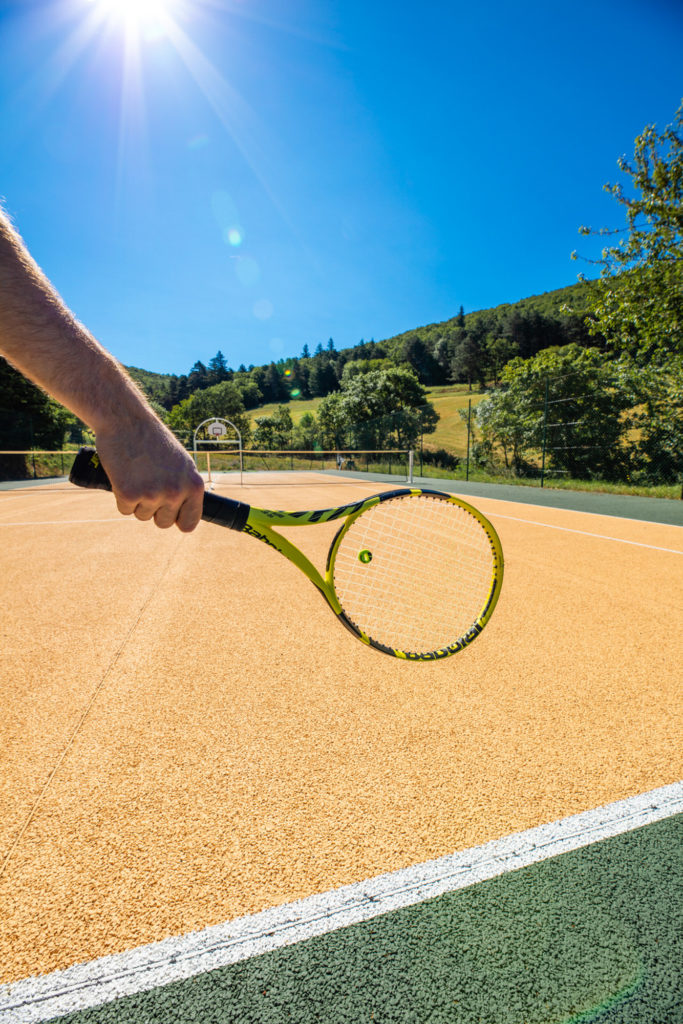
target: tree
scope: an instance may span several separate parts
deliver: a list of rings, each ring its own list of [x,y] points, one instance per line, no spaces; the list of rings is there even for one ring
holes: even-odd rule
[[[262,383],[260,386],[265,402],[276,402],[289,397],[282,377],[275,363],[271,362],[266,368]]]
[[[425,393],[416,376],[408,368],[392,367],[384,370],[375,370],[355,376],[343,384],[339,399],[338,409],[349,446],[356,449],[414,448],[421,434],[433,432],[439,417],[427,401]]]
[[[582,227],[580,234],[617,234],[622,236],[618,244],[603,248],[601,260],[594,261],[601,269],[600,279],[592,284],[591,310],[589,330],[603,334],[612,346],[646,363],[651,357],[683,352],[683,102],[675,115],[674,123],[658,133],[655,125],[648,125],[636,139],[633,161],[621,157],[618,162],[619,169],[629,176],[632,194],[627,194],[622,183],[604,185],[604,189],[624,208],[627,223],[625,228],[613,232]]]
[[[646,484],[675,483],[680,479],[683,462],[683,360],[672,358],[664,365],[656,363],[633,369],[629,363],[622,363],[630,378],[636,403],[632,420],[638,476]]]
[[[333,392],[323,398],[318,408],[318,421],[320,442],[324,450],[330,450],[348,447],[347,434],[348,425],[345,413],[342,407],[342,396],[340,392]]]
[[[392,364],[388,359],[376,358],[377,359],[365,358],[359,358],[359,359],[347,361],[343,367],[341,379],[342,388],[351,379],[356,376],[373,370],[389,368]]]
[[[292,437],[293,423],[290,411],[287,405],[281,404],[271,416],[257,417],[253,440],[256,448],[271,450],[284,450],[290,448]]]
[[[545,445],[547,468],[568,474],[571,478],[617,480],[628,478],[632,457],[629,433],[632,423],[627,413],[634,404],[632,385],[622,367],[597,349],[574,345],[553,349],[545,349],[531,359],[515,358],[506,365],[501,375],[501,387],[476,406],[475,418],[485,446],[490,452],[497,447],[502,451],[506,467],[519,475],[528,475]]]
[[[307,384],[310,395],[314,397],[326,395],[337,389],[338,385],[337,377],[333,366],[323,354],[319,356],[317,354],[311,361]]]
[[[205,388],[210,384],[207,367],[201,361],[197,360],[193,366],[188,377],[188,385],[190,392]]]
[[[224,382],[196,392],[172,408],[167,417],[168,426],[186,443],[191,441],[193,432],[202,421],[211,417],[218,417],[227,419],[234,423],[242,435],[243,447],[250,437],[251,427],[239,389],[233,381]]]
[[[220,383],[225,380],[229,379],[230,375],[229,367],[225,358],[220,349],[215,356],[209,361],[208,370],[208,378],[212,384]]]
[[[262,394],[254,380],[246,375],[235,382],[239,390],[245,409],[250,409],[255,408],[262,404],[263,400]]]
[[[309,347],[307,343],[305,343],[302,350],[302,358],[306,358],[306,359],[310,358],[310,354]]]
[[[475,462],[482,464],[492,462],[491,468],[495,469],[496,451],[502,453],[505,470],[522,476],[528,468],[527,457],[535,442],[538,432],[537,410],[532,406],[530,410],[514,389],[494,391],[479,403],[474,410],[474,417],[481,438],[474,442],[472,449]],[[461,410],[461,418],[466,419],[467,411]]]
[[[309,372],[307,363],[303,363],[295,357],[287,361],[287,383],[290,389],[291,398],[310,397],[308,389]]]
[[[451,363],[451,372],[454,379],[461,381],[467,381],[469,390],[471,390],[473,380],[477,377],[483,389],[485,385],[485,357],[483,347],[480,339],[476,334],[467,332],[456,345]]]
[[[11,366],[4,358],[0,357],[0,449],[19,450],[33,448],[62,449],[66,431],[75,431],[79,436],[84,424]]]
[[[310,451],[314,450],[319,443],[319,428],[314,414],[310,412],[306,412],[301,417],[299,421],[294,427],[292,434],[292,447],[297,450]]]
[[[485,347],[486,359],[489,367],[493,375],[494,385],[497,388],[501,371],[508,362],[518,354],[518,346],[507,338],[490,335],[486,338]]]
[[[400,363],[407,363],[414,372],[421,384],[430,385],[437,383],[441,375],[440,368],[429,347],[415,332],[406,336],[397,353],[397,358]]]

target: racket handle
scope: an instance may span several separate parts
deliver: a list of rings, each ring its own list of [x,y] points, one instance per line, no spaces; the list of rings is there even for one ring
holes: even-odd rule
[[[248,504],[235,501],[228,498],[205,492],[203,500],[202,520],[236,530],[241,531],[246,523],[250,508]],[[112,491],[112,485],[100,461],[96,448],[85,446],[80,449],[73,463],[69,478],[71,483],[84,488]]]
[[[69,479],[71,483],[84,488],[100,489],[110,491],[112,490],[111,483],[100,461],[96,448],[85,446],[80,449],[71,468]]]

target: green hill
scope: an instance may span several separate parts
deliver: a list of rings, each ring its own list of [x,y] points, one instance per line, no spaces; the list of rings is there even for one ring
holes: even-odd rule
[[[302,355],[236,371],[229,368],[227,359],[219,352],[206,366],[198,360],[186,375],[164,374],[129,366],[128,371],[152,401],[168,411],[183,400],[227,379],[240,392],[250,420],[273,414],[279,404],[288,403],[295,426],[306,412],[317,412],[321,396],[338,388],[346,363],[363,360],[368,368],[391,364],[410,368],[418,377],[440,418],[435,434],[425,436],[425,446],[462,453],[466,446],[466,427],[459,414],[471,398],[475,405],[483,396],[484,386],[496,380],[505,362],[515,354],[527,359],[548,346],[562,346],[572,342],[595,345],[584,323],[590,284],[577,284],[466,314],[462,311],[448,320],[425,325],[377,342],[371,339],[337,351],[331,339],[326,348],[319,344],[311,355],[308,344],[303,346]],[[290,399],[290,391],[303,394],[303,398]]]
[[[484,396],[486,392],[476,391],[469,392],[466,386],[459,384],[438,386],[426,389],[429,402],[433,405],[440,418],[434,433],[425,436],[424,446],[431,449],[444,448],[456,454],[464,454],[466,450],[467,431],[465,423],[459,415],[460,410],[467,409],[469,400],[471,400],[473,409]],[[307,400],[293,400],[287,404],[295,426],[303,415],[308,412],[316,413],[322,398],[316,398]],[[273,415],[280,403],[269,403],[249,411],[250,420],[254,426],[257,417]]]

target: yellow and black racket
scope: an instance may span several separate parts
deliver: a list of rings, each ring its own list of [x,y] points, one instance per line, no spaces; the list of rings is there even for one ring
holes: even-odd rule
[[[288,512],[260,509],[208,492],[204,494],[202,519],[252,536],[283,554],[313,582],[342,623],[362,642],[382,652],[405,660],[430,661],[451,656],[466,647],[479,635],[491,617],[503,583],[503,556],[499,538],[490,522],[471,505],[449,494],[433,490],[411,488],[388,491],[351,504],[323,510]],[[329,550],[324,578],[298,548],[272,528],[325,523],[334,520],[343,520]],[[77,455],[69,478],[79,486],[111,490],[111,485],[94,448],[83,448]]]

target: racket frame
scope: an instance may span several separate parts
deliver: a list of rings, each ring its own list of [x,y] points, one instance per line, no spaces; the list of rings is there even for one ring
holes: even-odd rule
[[[332,610],[347,629],[368,646],[400,659],[415,661],[433,661],[448,657],[464,649],[480,634],[493,614],[502,586],[504,563],[500,541],[494,528],[484,515],[467,502],[448,493],[426,488],[402,488],[374,495],[362,501],[328,509],[292,513],[250,507],[245,524],[235,527],[277,550],[297,567],[316,587]],[[456,505],[474,517],[485,532],[492,550],[492,576],[487,598],[479,615],[465,633],[450,645],[428,652],[409,652],[387,646],[373,639],[346,616],[334,589],[334,567],[336,555],[344,537],[352,525],[362,514],[380,503],[397,498],[421,495],[432,496]],[[332,542],[328,553],[324,577],[296,546],[273,528],[314,525],[345,518]]]

